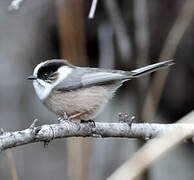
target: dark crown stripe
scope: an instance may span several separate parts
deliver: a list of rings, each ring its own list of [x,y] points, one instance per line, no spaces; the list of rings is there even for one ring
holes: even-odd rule
[[[65,61],[59,61],[55,62],[49,62],[45,64],[39,69],[37,74],[38,78],[44,78],[45,75],[50,75],[58,70],[58,68],[62,67],[60,66],[65,66],[67,65]]]

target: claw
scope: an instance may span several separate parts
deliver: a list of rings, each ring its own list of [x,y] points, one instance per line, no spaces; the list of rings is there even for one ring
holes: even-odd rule
[[[67,116],[66,112],[63,117],[58,117],[58,122],[59,124],[65,122],[71,122],[71,118]]]
[[[81,120],[80,123],[90,123],[88,124],[92,126],[93,129],[94,127],[95,129],[96,125],[94,120],[86,120],[88,121],[84,120]]]

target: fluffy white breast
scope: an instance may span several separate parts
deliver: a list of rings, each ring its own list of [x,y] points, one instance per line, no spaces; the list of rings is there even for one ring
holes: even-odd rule
[[[33,81],[33,85],[36,93],[37,95],[40,99],[40,100],[44,100],[49,95],[53,88],[61,82],[72,72],[72,68],[67,66],[63,66],[58,69],[58,78],[55,83],[48,83],[43,80],[39,79]],[[36,66],[36,68],[34,70],[34,76],[37,76],[38,69],[46,62],[43,62]]]
[[[36,79],[38,80],[34,80],[33,83],[34,88],[37,95],[40,99],[40,100],[44,100],[50,93],[52,89],[52,84],[47,83],[40,79]]]

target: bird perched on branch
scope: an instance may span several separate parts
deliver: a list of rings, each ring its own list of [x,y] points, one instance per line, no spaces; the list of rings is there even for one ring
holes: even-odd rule
[[[169,60],[146,66],[132,71],[112,70],[99,68],[81,67],[75,66],[69,63],[65,60],[59,59],[52,60],[48,60],[37,65],[34,70],[33,75],[28,77],[28,79],[33,80],[33,84],[36,92],[41,101],[48,109],[54,113],[59,117],[63,119],[68,117],[68,120],[77,119],[84,121],[90,121],[98,115],[103,109],[106,104],[113,96],[116,91],[124,82],[144,75],[155,71],[161,68],[167,67],[173,64],[173,60]]]

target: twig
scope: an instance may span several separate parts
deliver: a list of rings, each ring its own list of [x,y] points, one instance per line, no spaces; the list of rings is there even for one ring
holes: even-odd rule
[[[20,6],[20,4],[25,0],[13,0],[8,8],[8,10],[12,11],[13,10],[19,10]]]
[[[93,19],[94,17],[94,16],[96,9],[98,1],[99,0],[93,0],[92,3],[88,17],[89,19]]]
[[[139,175],[149,167],[154,161],[160,157],[165,153],[169,151],[177,145],[182,142],[187,138],[192,137],[194,132],[193,130],[188,128],[184,128],[184,126],[194,126],[194,111],[192,111],[192,112],[182,118],[179,122],[180,123],[174,124],[177,128],[169,128],[165,130],[165,133],[161,134],[156,138],[150,141],[146,144],[140,149],[138,150],[132,158],[128,160],[111,175],[108,179],[109,180],[125,179],[132,180],[138,178]],[[172,123],[171,126],[173,125]]]
[[[39,119],[35,119],[31,125],[30,124],[30,129],[34,129],[36,124],[38,120]]]
[[[94,128],[91,127],[90,124],[84,123],[65,122],[59,124],[45,125],[33,128],[36,133],[32,133],[31,127],[21,131],[10,132],[6,132],[0,135],[0,151],[10,148],[36,142],[41,142],[50,141],[57,138],[78,137],[109,137],[132,138],[138,138],[149,139],[155,137],[160,133],[164,133],[167,129],[175,129],[180,127],[184,130],[186,130],[194,132],[194,124],[160,124],[138,123],[132,123],[131,127],[126,123],[100,123],[96,122],[96,127]]]

